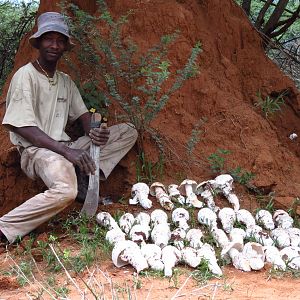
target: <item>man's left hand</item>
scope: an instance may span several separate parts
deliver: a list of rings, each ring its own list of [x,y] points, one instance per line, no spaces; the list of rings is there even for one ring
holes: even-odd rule
[[[111,131],[107,128],[99,127],[101,128],[92,128],[89,133],[90,139],[91,137],[92,143],[93,143],[98,146],[102,146],[106,144],[109,138],[110,132]]]

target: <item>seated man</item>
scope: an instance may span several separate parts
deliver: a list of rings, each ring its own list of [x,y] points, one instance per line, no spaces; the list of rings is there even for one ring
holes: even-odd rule
[[[69,76],[57,70],[57,63],[65,51],[70,50],[73,44],[70,40],[69,30],[61,14],[54,12],[46,12],[38,17],[38,31],[29,38],[30,45],[38,49],[39,53],[37,60],[22,67],[13,76],[7,95],[7,106],[5,115],[2,123],[9,129],[11,142],[17,146],[21,155],[21,169],[32,179],[40,177],[49,189],[29,199],[19,206],[0,218],[0,238],[5,238],[12,244],[18,237],[22,237],[61,211],[73,202],[77,194],[77,182],[75,167],[86,174],[95,173],[95,164],[88,151],[91,143],[100,146],[101,150],[100,159],[100,167],[102,176],[107,177],[125,154],[132,148],[137,138],[137,131],[129,124],[121,124],[112,126],[108,128],[90,128],[91,115],[88,111],[74,83]],[[64,130],[68,121],[72,122],[79,119],[86,135],[72,142]]]

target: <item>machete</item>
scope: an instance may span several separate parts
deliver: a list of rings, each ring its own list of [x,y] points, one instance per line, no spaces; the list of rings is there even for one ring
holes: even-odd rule
[[[94,216],[96,212],[98,207],[99,195],[99,190],[100,180],[99,176],[100,162],[100,147],[91,142],[90,151],[90,156],[94,161],[96,165],[96,169],[94,174],[89,174],[89,181],[87,194],[85,199],[84,204],[80,213],[81,215],[85,214],[86,216],[90,217]],[[98,113],[93,113],[91,120],[91,128],[97,128],[101,126],[103,128],[107,127],[107,123],[101,123],[101,115]],[[105,121],[107,120],[102,120]]]

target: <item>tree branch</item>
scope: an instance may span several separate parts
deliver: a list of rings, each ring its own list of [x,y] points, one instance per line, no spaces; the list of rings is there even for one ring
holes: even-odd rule
[[[248,17],[250,14],[251,4],[251,0],[243,0],[242,5],[243,10],[244,10]]]
[[[280,22],[279,21],[275,27],[274,26],[273,32],[272,32],[268,35],[272,38],[277,36],[285,32],[295,21],[298,17],[300,10],[300,4],[297,9],[294,13],[290,18]],[[279,26],[282,26],[279,30],[275,31]]]
[[[267,0],[265,3],[265,4],[260,11],[256,21],[254,25],[259,31],[261,27],[264,22],[264,17],[266,13],[266,12],[270,6],[272,4],[273,0]]]

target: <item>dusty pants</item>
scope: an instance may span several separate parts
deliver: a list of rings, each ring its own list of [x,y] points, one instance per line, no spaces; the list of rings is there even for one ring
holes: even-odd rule
[[[10,243],[14,242],[18,237],[22,237],[45,222],[71,204],[76,197],[77,193],[77,181],[74,165],[62,156],[48,149],[32,146],[27,148],[22,152],[21,159],[21,167],[28,177],[34,179],[38,177],[42,179],[45,184],[49,189],[44,192],[39,194],[29,199],[19,206],[0,218],[0,229],[6,237]],[[133,146],[137,138],[137,133],[133,126],[123,123],[110,127],[110,136],[106,145],[101,147],[100,156],[100,167],[106,179],[121,159]],[[88,136],[84,136],[73,142],[66,143],[72,148],[88,150],[92,141]]]

